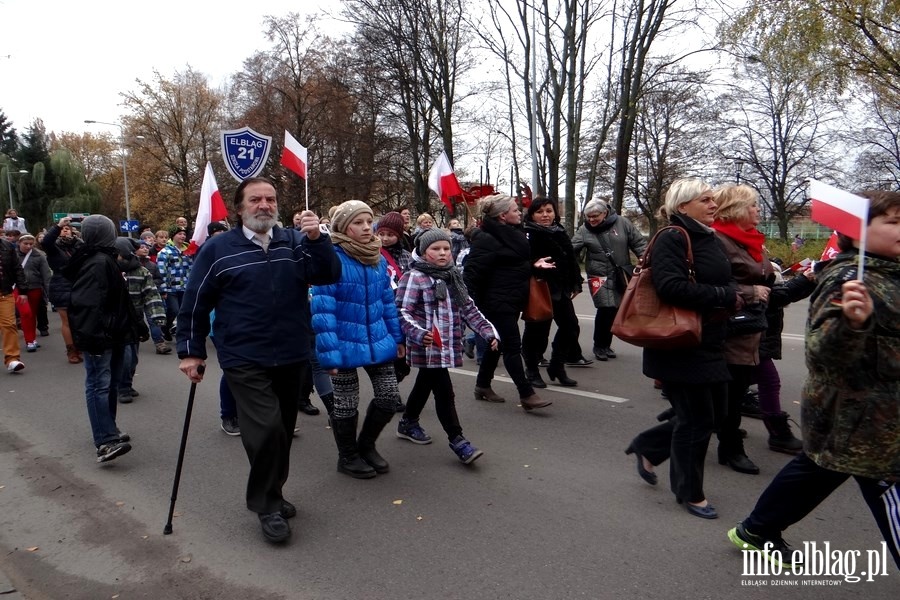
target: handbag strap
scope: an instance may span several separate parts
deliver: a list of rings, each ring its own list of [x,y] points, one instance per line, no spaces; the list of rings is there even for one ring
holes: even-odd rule
[[[636,270],[639,269],[650,268],[650,259],[653,246],[660,235],[667,230],[677,230],[685,239],[687,247],[687,252],[686,259],[688,266],[690,280],[694,281],[695,277],[694,264],[691,239],[688,233],[683,227],[672,225],[660,228],[651,239],[644,253]]]
[[[606,233],[605,232],[601,233],[598,233],[597,236],[598,241],[602,248],[606,257],[613,267],[615,269],[619,268],[619,266],[613,257],[613,254],[609,247],[604,242],[602,236]],[[612,229],[613,225],[610,229]]]

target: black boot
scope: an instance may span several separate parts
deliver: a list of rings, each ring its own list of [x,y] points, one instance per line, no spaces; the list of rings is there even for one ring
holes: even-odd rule
[[[764,415],[763,418],[764,423],[769,433],[768,444],[770,449],[776,451],[794,455],[799,454],[803,447],[802,441],[796,438],[792,432],[788,420],[789,415],[784,411],[776,415]]]
[[[759,419],[763,419],[763,414],[760,407],[758,393],[748,389],[742,400],[741,411],[742,416]]]
[[[577,381],[574,380],[568,377],[563,362],[552,359],[547,369],[547,373],[550,381],[558,380],[560,385],[567,387],[572,387],[577,386]]]
[[[379,474],[387,473],[389,469],[389,464],[377,451],[375,447],[376,440],[383,429],[392,419],[394,411],[381,409],[372,401],[367,408],[367,412],[357,443],[360,457]]]
[[[538,388],[542,389],[547,387],[546,383],[545,383],[541,377],[539,370],[526,368],[526,376],[529,382],[534,388]]]
[[[332,431],[339,451],[339,459],[337,465],[337,470],[352,477],[362,479],[375,477],[376,473],[374,469],[361,459],[357,445],[356,436],[358,413],[355,413],[353,417],[340,419],[332,417],[331,422]]]
[[[743,440],[738,436],[737,440],[727,443],[720,443],[718,450],[718,460],[721,465],[728,465],[735,471],[746,474],[759,474],[760,470],[758,466],[746,455],[743,445]]]
[[[334,393],[329,393],[320,396],[320,400],[321,400],[326,409],[326,413],[330,416],[334,409]]]

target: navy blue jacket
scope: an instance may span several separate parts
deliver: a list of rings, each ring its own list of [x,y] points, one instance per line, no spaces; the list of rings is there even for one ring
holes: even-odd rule
[[[309,285],[325,285],[337,281],[341,275],[341,266],[329,236],[322,234],[315,242],[297,231],[275,226],[267,253],[247,238],[240,227],[208,239],[201,247],[193,263],[177,320],[177,349],[179,358],[194,357],[206,359],[206,339],[210,331],[210,311],[216,310],[215,335],[219,363],[222,368],[249,365],[268,367],[295,363],[308,359],[311,345],[308,301]]]

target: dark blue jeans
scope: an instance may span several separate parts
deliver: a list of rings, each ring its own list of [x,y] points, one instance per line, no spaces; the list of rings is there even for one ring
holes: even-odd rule
[[[117,391],[122,372],[124,348],[120,346],[99,354],[83,353],[86,377],[85,382],[85,393],[88,415],[92,430],[95,447],[119,439],[120,433],[116,424]]]
[[[119,392],[130,392],[133,386],[133,379],[138,362],[139,343],[135,343],[124,346],[121,374],[118,386]]]

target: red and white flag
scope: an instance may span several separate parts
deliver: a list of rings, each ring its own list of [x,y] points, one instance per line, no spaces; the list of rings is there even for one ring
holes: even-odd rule
[[[208,161],[201,188],[199,205],[193,234],[189,246],[184,253],[188,255],[194,255],[206,240],[208,236],[208,225],[212,222],[226,220],[228,212],[217,185],[211,165]]]
[[[822,261],[831,260],[840,253],[840,250],[837,243],[838,237],[838,233],[834,231],[827,242],[820,259]]]
[[[307,148],[303,146],[285,129],[285,139],[280,164],[286,167],[305,180],[307,177],[307,171],[308,157]]]
[[[809,192],[811,203],[811,216],[812,220],[837,231],[855,240],[861,240],[868,221],[869,200],[810,178]]]
[[[804,271],[813,265],[812,259],[808,258],[803,259],[803,260],[793,264],[785,270],[796,273],[799,272]]]
[[[443,341],[441,337],[440,331],[437,324],[438,322],[438,316],[437,311],[435,311],[432,318],[432,325],[431,329],[432,339],[432,346],[438,349],[443,349]]]
[[[449,161],[443,150],[430,171],[428,181],[428,187],[437,194],[450,211],[453,211],[452,197],[463,196],[463,191],[457,179],[452,166]]]

